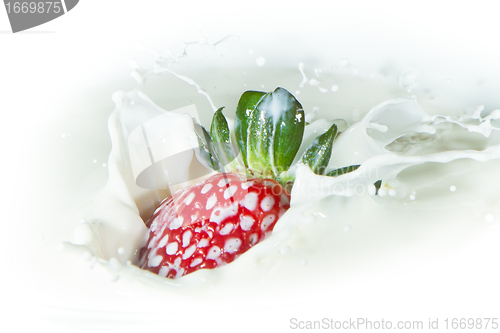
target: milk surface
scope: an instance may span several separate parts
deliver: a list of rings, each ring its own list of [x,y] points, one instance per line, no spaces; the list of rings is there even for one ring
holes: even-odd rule
[[[359,73],[345,58],[324,68],[298,62],[293,66],[267,68],[268,82],[252,72],[265,66],[260,58],[253,66],[241,68],[235,82],[217,77],[218,70],[207,71],[204,76],[181,73],[189,56],[171,58],[153,53],[153,61],[142,65],[133,63],[133,75],[137,82],[136,88],[113,94],[115,109],[107,120],[112,149],[107,160],[97,162],[100,174],[84,181],[87,192],[74,193],[76,199],[71,212],[60,219],[73,229],[72,236],[61,245],[60,262],[73,266],[69,286],[77,284],[112,301],[98,304],[90,298],[80,300],[79,308],[90,308],[130,310],[132,298],[140,302],[166,298],[177,305],[195,301],[207,305],[215,296],[222,302],[234,302],[237,297],[250,297],[249,303],[237,309],[255,308],[265,297],[284,307],[292,290],[300,289],[296,301],[320,287],[341,296],[340,286],[352,280],[365,281],[369,277],[379,282],[389,277],[395,270],[406,269],[410,272],[430,258],[459,253],[471,246],[477,250],[492,243],[481,241],[479,248],[474,240],[492,238],[499,215],[499,195],[496,189],[499,151],[498,128],[499,112],[476,105],[472,107],[456,107],[457,101],[434,97],[441,84],[428,84],[402,70],[392,81],[377,73]],[[182,113],[171,112],[191,102],[195,104],[202,124],[207,127],[214,109],[225,105],[231,118],[240,94],[247,89],[272,90],[278,85],[288,89],[303,105],[309,120],[301,152],[335,121],[343,132],[335,142],[330,168],[359,164],[363,165],[354,172],[335,178],[314,175],[306,166],[295,163],[296,182],[292,192],[292,207],[278,222],[272,236],[229,265],[213,270],[202,270],[177,280],[164,279],[136,267],[136,251],[142,246],[146,230],[144,222],[163,198],[169,195],[169,189],[147,188],[137,186],[137,174],[130,163],[130,135],[137,128],[158,116],[183,125],[162,133],[166,149],[176,150],[180,146],[192,147],[192,129]],[[222,45],[212,48],[201,40],[196,46],[194,58],[220,50]],[[180,169],[189,168],[196,156],[187,156],[179,161]],[[382,179],[382,186],[376,196],[373,184]],[[119,302],[124,294],[128,301]]]

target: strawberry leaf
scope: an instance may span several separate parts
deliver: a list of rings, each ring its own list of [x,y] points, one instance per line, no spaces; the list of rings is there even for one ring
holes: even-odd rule
[[[378,181],[374,183],[375,188],[376,190],[375,195],[378,195],[378,193],[380,189],[382,184],[382,180],[378,180]]]
[[[251,172],[257,173],[264,177],[270,177],[277,178],[280,173],[287,170],[290,166],[299,148],[303,137],[305,116],[301,104],[297,101],[293,95],[283,88],[278,88],[273,92],[265,94],[257,103],[254,110],[250,114],[250,120],[248,124],[247,154],[246,163]]]
[[[210,130],[210,135],[212,143],[212,147],[217,159],[222,165],[227,167],[235,159],[235,155],[230,141],[230,133],[226,118],[225,117],[222,112],[223,106],[214,113]]]
[[[329,162],[331,155],[333,143],[337,134],[337,125],[333,124],[328,131],[317,137],[312,144],[303,155],[303,163],[308,165],[315,174],[321,175],[325,175],[325,170]]]
[[[266,93],[258,91],[246,91],[241,96],[237,106],[235,120],[234,128],[236,141],[237,146],[240,151],[242,155],[242,160],[246,167],[248,167],[247,162],[247,152],[248,130],[249,123],[252,117],[256,105],[259,101]]]
[[[221,171],[221,167],[215,155],[211,142],[210,136],[204,127],[196,123],[195,122],[194,126],[198,141],[199,149],[195,150],[198,160],[206,167],[213,170],[217,171]]]
[[[295,98],[295,97],[286,90],[282,88],[277,88],[273,94],[281,99],[285,99],[288,104],[286,107],[287,111],[283,112],[276,123],[274,138],[274,164],[279,169],[279,173],[288,170],[292,163],[297,153],[302,142],[305,124],[305,114],[301,105]]]
[[[340,176],[344,174],[349,173],[356,170],[361,166],[359,165],[351,165],[351,166],[340,168],[333,170],[327,173],[326,175],[329,176],[335,177]]]

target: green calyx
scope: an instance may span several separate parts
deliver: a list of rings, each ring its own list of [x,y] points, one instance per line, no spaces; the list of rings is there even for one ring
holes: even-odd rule
[[[230,139],[230,131],[226,120],[222,112],[223,107],[217,110],[214,114],[210,130],[210,136],[211,142],[215,157],[223,166],[228,165],[235,160],[235,156]]]
[[[302,159],[303,163],[308,165],[315,174],[321,175],[325,175],[326,168],[330,159],[333,143],[337,135],[337,125],[333,124],[328,131],[321,135],[316,138],[313,143],[305,153]]]
[[[232,138],[227,121],[220,107],[214,114],[209,134],[202,126],[198,133],[198,138],[202,146],[200,155],[204,160],[204,164],[219,172],[235,172],[244,174],[249,177],[274,179],[288,188],[292,185],[295,177],[289,170],[301,145],[306,124],[304,110],[298,100],[285,89],[277,87],[273,92],[247,91],[243,93],[237,105],[234,126],[234,138]],[[333,124],[329,130],[317,137],[301,158],[301,162],[309,166],[315,174],[329,176],[338,176],[356,170],[359,166],[351,166],[326,172],[331,155],[333,145],[338,133],[337,125]]]

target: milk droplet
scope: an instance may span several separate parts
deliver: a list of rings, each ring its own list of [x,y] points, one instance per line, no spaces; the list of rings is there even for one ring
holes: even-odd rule
[[[472,116],[473,119],[480,119],[481,117],[481,113],[484,109],[484,105],[478,105],[478,107],[473,111]]]
[[[339,61],[339,65],[343,67],[348,67],[349,65],[349,60],[345,58],[343,58]]]
[[[409,199],[410,197],[410,201],[411,199],[412,201],[416,199],[415,195],[411,194],[413,195],[410,195]]]
[[[104,163],[103,162],[102,167],[106,167],[106,163]]]
[[[116,91],[116,92],[112,94],[112,99],[114,103],[118,106],[122,105],[126,99],[126,93],[123,91]]]
[[[485,217],[486,222],[489,222],[490,223],[494,221],[494,218],[492,214],[487,214]]]
[[[318,212],[315,214],[323,218],[326,218],[326,215],[321,212]]]
[[[319,108],[317,107],[313,107],[311,112],[305,115],[306,122],[311,123],[312,121],[317,115],[319,111]]]
[[[290,246],[285,246],[280,249],[280,254],[284,256],[288,254],[291,250]]]
[[[449,188],[451,192],[455,192],[457,188],[455,187],[457,186],[450,186],[450,188]]]
[[[306,259],[302,259],[300,262],[301,266],[305,266],[309,263],[308,262]]]
[[[339,86],[337,85],[332,85],[331,90],[333,92],[337,92],[339,90]]]
[[[117,250],[117,253],[121,255],[124,254],[125,251],[123,247],[119,247]]]
[[[258,66],[263,66],[265,64],[266,60],[264,57],[260,56],[256,58],[256,62]]]
[[[113,257],[109,259],[108,263],[111,270],[115,272],[118,272],[122,267],[120,263],[116,258]]]
[[[346,227],[345,225],[343,229],[344,231],[345,232],[350,232],[352,228],[350,225],[346,225]]]
[[[399,76],[399,84],[404,88],[408,88],[414,85],[419,81],[420,77],[420,73],[417,69],[409,67],[403,69]]]
[[[97,160],[95,159],[91,162],[95,164],[97,163]]]
[[[313,78],[308,81],[309,85],[313,86],[317,86],[321,83],[319,81]]]

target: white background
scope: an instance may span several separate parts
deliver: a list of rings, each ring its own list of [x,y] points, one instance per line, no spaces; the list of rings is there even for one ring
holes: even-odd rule
[[[491,77],[500,72],[499,57],[500,53],[498,11],[495,1],[470,1],[465,4],[459,1],[249,1],[195,1],[187,3],[153,0],[134,1],[116,0],[97,1],[83,0],[67,14],[53,21],[18,34],[11,34],[6,12],[0,9],[0,110],[2,118],[0,132],[2,192],[2,249],[4,256],[2,286],[20,310],[29,297],[21,292],[22,286],[16,284],[18,272],[25,277],[36,275],[30,268],[31,253],[23,251],[26,246],[24,236],[37,220],[38,212],[31,209],[41,194],[31,191],[40,176],[37,170],[38,150],[43,132],[61,119],[67,120],[66,112],[58,107],[67,96],[84,95],[94,87],[107,87],[105,82],[123,78],[125,87],[133,83],[128,76],[128,62],[136,53],[136,46],[138,42],[155,47],[178,47],[184,41],[193,41],[205,35],[212,43],[228,34],[235,34],[254,42],[257,48],[283,47],[276,42],[281,37],[298,48],[306,45],[337,42],[341,55],[369,65],[387,57],[424,68],[436,68],[450,77],[480,72]],[[485,280],[491,282],[488,277],[471,277],[458,293],[463,292],[472,299],[473,289]],[[451,300],[442,302],[443,306],[455,306],[460,297],[451,290],[444,290]],[[103,105],[112,109],[111,94],[113,89],[102,91]],[[499,300],[491,299],[491,309],[499,311]],[[432,288],[432,279],[426,279],[423,283]],[[494,287],[493,296],[498,296],[498,282]],[[419,299],[421,308],[428,306],[423,299]],[[489,308],[488,304],[478,304],[479,308]],[[498,265],[498,261],[486,264]],[[433,295],[428,295],[431,304]]]

